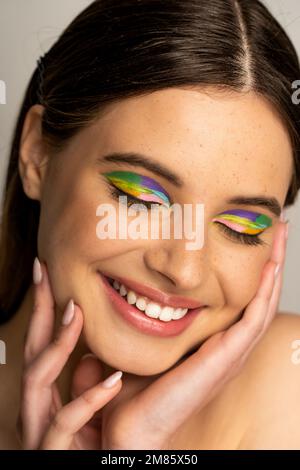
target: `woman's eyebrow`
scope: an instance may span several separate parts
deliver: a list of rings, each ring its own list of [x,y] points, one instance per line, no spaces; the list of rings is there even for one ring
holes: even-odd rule
[[[246,205],[250,205],[263,207],[267,209],[271,212],[277,217],[281,216],[280,215],[282,210],[279,201],[274,197],[266,197],[261,195],[253,197],[251,196],[242,196],[238,195],[227,200],[226,202],[229,204]]]
[[[101,163],[106,162],[121,163],[125,163],[131,165],[135,167],[139,166],[144,168],[164,178],[171,183],[177,187],[182,187],[184,183],[180,177],[166,167],[157,162],[152,158],[146,155],[140,153],[134,152],[114,152],[97,158],[97,162]]]

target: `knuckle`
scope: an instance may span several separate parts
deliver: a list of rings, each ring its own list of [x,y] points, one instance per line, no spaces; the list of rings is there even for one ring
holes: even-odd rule
[[[64,336],[63,331],[59,331],[55,338],[54,338],[52,343],[52,347],[61,351],[62,351],[69,356],[72,352],[74,348],[74,345],[69,342]]]
[[[83,393],[80,398],[88,407],[93,407],[95,404],[95,400],[93,395],[87,391]]]
[[[231,362],[231,371],[234,375],[235,376],[237,374],[241,367],[242,362],[242,358],[240,357],[235,357]]]
[[[234,372],[239,365],[240,363],[240,354],[237,350],[232,351],[228,349],[230,348],[225,348],[224,351],[224,357],[226,357],[226,361],[223,366],[218,369],[218,374],[219,380],[224,380],[229,374]]]
[[[60,349],[64,346],[62,338],[60,334],[57,334],[54,338],[52,344],[53,347],[59,349]]]
[[[40,297],[36,291],[36,295],[34,296],[33,305],[32,311],[33,315],[37,313],[41,308],[41,301]]]
[[[42,377],[40,371],[41,373],[40,369],[33,365],[32,365],[28,367],[23,371],[21,383],[22,383],[22,388],[23,394],[27,395],[30,394],[40,386]]]
[[[256,336],[261,330],[263,326],[263,322],[262,319],[258,319],[248,318],[246,319],[245,320],[245,326],[250,334],[254,336]]]
[[[27,342],[26,342],[24,346],[23,351],[24,358],[26,363],[29,363],[34,356],[35,354],[34,348],[32,347],[31,343]]]
[[[64,418],[62,413],[60,412],[58,412],[54,417],[52,421],[51,426],[55,432],[56,432],[59,434],[65,434],[68,430],[68,424]]]
[[[261,330],[261,325],[257,323],[254,323],[249,325],[249,333],[253,338],[258,336]]]
[[[37,386],[38,382],[36,372],[35,374],[34,370],[30,367],[23,372],[22,378],[22,382],[23,390],[28,391],[29,389],[29,391],[33,389]]]
[[[66,342],[64,345],[64,349],[65,353],[67,356],[68,358],[74,350],[74,345],[75,344],[71,343]]]

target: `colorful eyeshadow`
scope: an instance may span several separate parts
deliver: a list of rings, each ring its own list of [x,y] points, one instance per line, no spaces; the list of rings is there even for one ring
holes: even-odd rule
[[[223,223],[231,229],[240,233],[243,233],[251,235],[255,235],[261,232],[272,225],[272,219],[265,215],[253,212],[243,210],[235,209],[233,210],[226,211],[213,219],[213,222],[218,221]]]
[[[168,195],[161,185],[151,178],[134,173],[125,171],[112,171],[114,172],[104,173],[104,174],[109,180],[112,184],[124,192],[141,200],[148,201],[165,205],[170,206],[170,200]]]

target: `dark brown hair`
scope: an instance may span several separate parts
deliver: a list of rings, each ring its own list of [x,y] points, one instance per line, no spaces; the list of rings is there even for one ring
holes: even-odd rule
[[[129,0],[96,0],[76,17],[53,45],[40,65],[33,73],[26,91],[14,132],[5,187],[0,246],[0,324],[8,320],[17,310],[31,282],[33,261],[37,251],[37,236],[40,209],[39,202],[29,199],[24,193],[18,169],[20,139],[25,117],[31,106],[39,102],[45,107],[42,120],[42,130],[45,141],[55,151],[60,151],[75,134],[100,116],[106,105],[133,96],[145,94],[168,87],[177,87],[186,85],[213,86],[226,90],[230,89],[239,92],[254,91],[268,99],[277,110],[289,133],[293,147],[294,171],[286,197],[285,206],[293,204],[300,185],[300,156],[299,152],[300,130],[299,108],[292,101],[292,82],[300,78],[299,62],[295,49],[284,30],[263,4],[256,0]]]

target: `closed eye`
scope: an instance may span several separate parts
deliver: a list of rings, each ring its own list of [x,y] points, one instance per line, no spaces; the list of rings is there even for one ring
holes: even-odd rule
[[[256,234],[252,235],[238,232],[231,229],[226,225],[220,222],[216,221],[214,222],[219,225],[221,229],[233,239],[241,243],[254,246],[263,245],[268,244],[261,239],[259,234]]]
[[[267,243],[260,238],[260,234],[251,234],[253,235],[238,232],[231,229],[226,225],[216,220],[214,223],[218,224],[223,232],[225,232],[230,238],[240,243],[252,246],[258,246],[267,245]],[[152,209],[153,205],[157,206],[161,206],[163,204],[160,204],[155,201],[145,201],[137,198],[125,192],[113,185],[109,182],[107,182],[111,196],[118,201],[120,196],[126,196],[127,199],[126,204],[128,208],[134,204],[148,207],[146,209]]]

